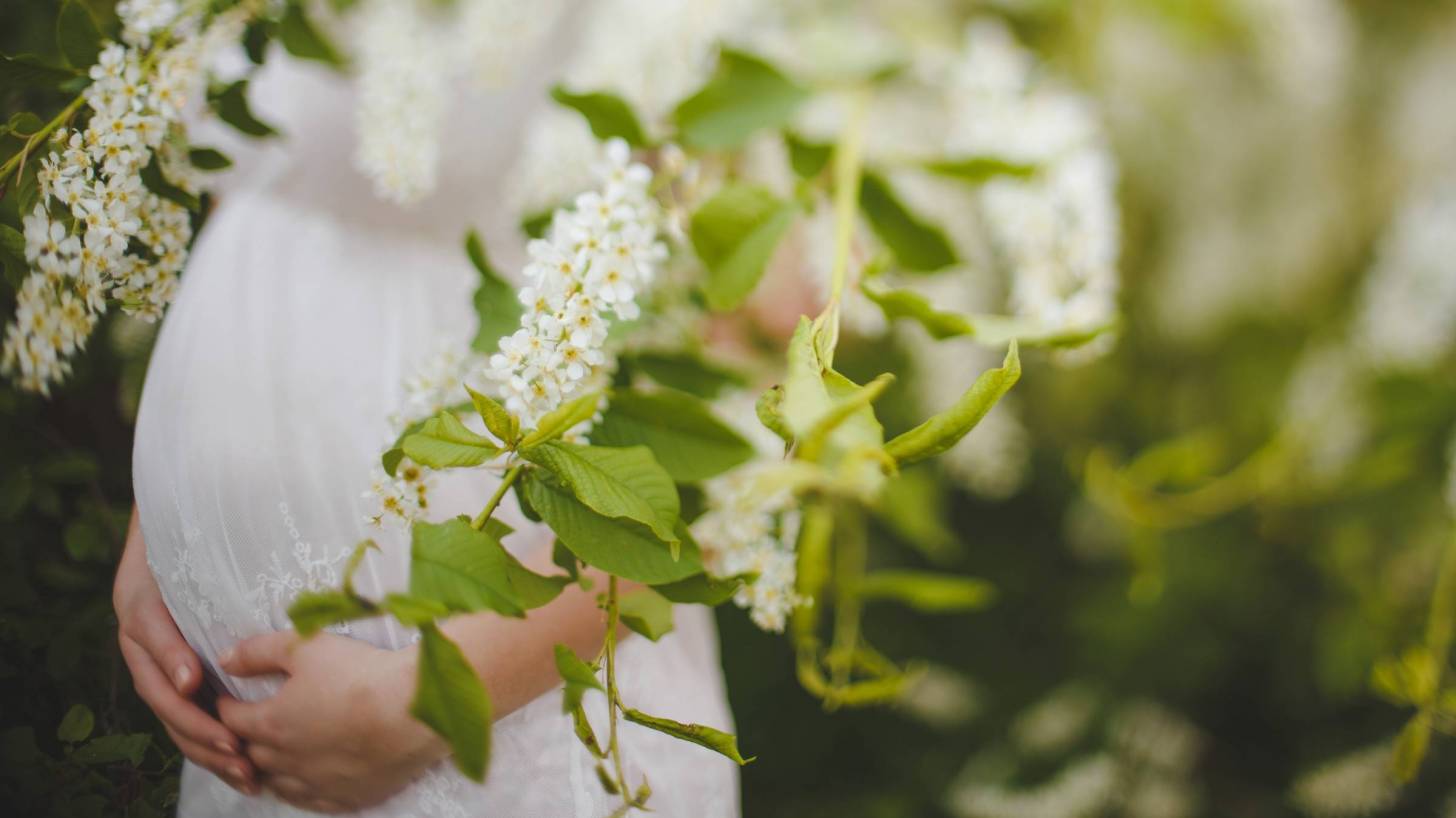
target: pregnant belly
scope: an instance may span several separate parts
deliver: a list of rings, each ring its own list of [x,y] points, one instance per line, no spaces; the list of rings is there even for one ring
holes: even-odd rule
[[[138,419],[134,458],[134,487],[150,564],[182,632],[209,663],[240,638],[288,626],[286,608],[301,591],[337,586],[343,564],[358,541],[370,536],[381,546],[360,571],[361,587],[377,592],[398,588],[406,581],[407,543],[403,532],[370,528],[362,495],[389,433],[387,417],[400,404],[403,379],[441,342],[441,327],[464,337],[473,330],[468,294],[469,271],[455,249],[394,236],[358,235],[348,225],[262,197],[237,197],[216,215],[201,239],[152,356]],[[381,622],[355,625],[353,634],[388,647],[407,643],[409,636]]]

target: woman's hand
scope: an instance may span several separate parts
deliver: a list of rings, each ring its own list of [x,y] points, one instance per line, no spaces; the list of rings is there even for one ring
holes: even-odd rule
[[[275,696],[253,704],[230,699],[219,703],[219,711],[224,723],[245,740],[247,754],[258,770],[263,784],[283,800],[305,809],[328,813],[358,810],[381,802],[403,789],[418,775],[448,754],[448,748],[429,729],[409,716],[408,704],[415,687],[415,650],[387,651],[350,638],[323,633],[305,640],[290,632],[276,632],[245,640],[221,658],[222,669],[235,676],[248,677],[282,674],[288,677]]]
[[[113,600],[118,621],[120,649],[131,674],[137,693],[162,722],[168,734],[187,758],[210,771],[240,791],[251,795],[259,792],[252,764],[240,752],[241,743],[235,734],[199,706],[195,699],[204,680],[200,660],[183,638],[169,612],[146,562],[140,527],[134,509],[114,587]]]

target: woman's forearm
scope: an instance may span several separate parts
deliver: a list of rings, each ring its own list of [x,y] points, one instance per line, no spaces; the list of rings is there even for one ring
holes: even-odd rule
[[[606,618],[596,599],[607,587],[606,574],[585,568],[582,573],[592,584],[590,591],[575,583],[569,585],[550,604],[528,612],[525,619],[512,619],[489,613],[455,617],[442,626],[442,630],[455,641],[482,679],[491,697],[494,717],[498,719],[521,707],[560,684],[554,657],[554,644],[566,644],[587,662],[596,657],[603,643]],[[526,564],[540,573],[552,573],[548,549],[540,549]],[[621,585],[622,591],[630,591],[635,585]],[[630,632],[621,629],[619,637]]]

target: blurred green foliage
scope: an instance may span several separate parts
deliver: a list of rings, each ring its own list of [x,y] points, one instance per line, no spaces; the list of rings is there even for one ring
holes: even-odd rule
[[[949,510],[950,530],[879,524],[891,567],[940,569],[989,579],[997,588],[996,604],[972,616],[928,617],[886,605],[867,623],[867,637],[891,656],[927,656],[935,678],[904,707],[825,714],[795,681],[788,644],[756,629],[732,606],[719,609],[724,662],[742,749],[762,760],[743,769],[744,814],[753,818],[879,818],[976,814],[955,793],[984,780],[1026,790],[1060,780],[1082,758],[1112,759],[1127,794],[1154,780],[1178,785],[1188,806],[1158,811],[1127,798],[1070,815],[1269,817],[1301,814],[1296,782],[1324,762],[1395,737],[1411,714],[1370,691],[1371,667],[1421,641],[1437,565],[1453,527],[1440,497],[1456,406],[1456,380],[1449,365],[1424,376],[1386,375],[1372,385],[1370,413],[1380,420],[1352,473],[1333,483],[1287,466],[1273,492],[1265,485],[1194,524],[1159,526],[1128,520],[1093,501],[1084,482],[1093,456],[1155,473],[1157,489],[1178,490],[1216,482],[1281,435],[1286,385],[1308,342],[1335,335],[1348,319],[1400,188],[1376,144],[1394,59],[1431,27],[1450,26],[1450,3],[1353,1],[1341,5],[1355,25],[1352,109],[1320,130],[1336,132],[1339,195],[1349,200],[1336,222],[1339,241],[1296,258],[1319,273],[1292,298],[1241,310],[1194,338],[1176,337],[1160,314],[1181,239],[1177,195],[1204,157],[1174,152],[1202,122],[1185,110],[1223,97],[1249,103],[1229,117],[1277,105],[1255,66],[1245,3],[1160,0],[994,3],[1020,34],[1114,109],[1132,104],[1147,122],[1113,131],[1123,167],[1125,326],[1115,353],[1086,367],[1054,370],[1041,354],[1028,354],[1018,396],[1034,442],[1028,486],[1007,501],[980,500],[927,470],[919,503]],[[117,650],[109,587],[130,507],[130,434],[152,329],[112,317],[101,327],[72,377],[49,402],[0,387],[0,800],[9,815],[165,815],[174,801],[180,757],[132,689]],[[1184,86],[1179,109],[1128,102],[1104,52],[1111,19],[1160,31],[1208,86]],[[1237,165],[1248,181],[1224,206],[1259,214],[1234,235],[1254,247],[1297,229],[1298,208],[1259,210],[1267,185],[1294,176],[1288,154],[1251,152]],[[1370,811],[1350,800],[1346,814],[1431,815],[1450,807],[1456,754],[1439,735],[1419,779]],[[50,53],[58,2],[25,0],[0,10],[0,51]],[[1197,746],[1178,770],[1140,761],[1130,725],[1153,723],[1172,736],[1161,747]],[[840,363],[856,379],[898,367],[893,346],[845,342]],[[3,110],[45,110],[54,103],[0,87]],[[1288,271],[1272,266],[1224,273],[1277,279]],[[0,222],[19,226],[11,196],[0,201]],[[2,286],[0,315],[13,311],[13,289]],[[1317,188],[1291,200],[1299,206],[1331,192]]]

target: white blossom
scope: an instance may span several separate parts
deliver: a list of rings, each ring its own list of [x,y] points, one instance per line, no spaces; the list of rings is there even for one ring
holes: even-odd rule
[[[596,170],[600,188],[579,195],[571,207],[557,210],[545,237],[528,243],[529,261],[522,272],[527,283],[518,293],[524,309],[518,331],[501,339],[497,352],[490,357],[486,375],[496,383],[507,409],[518,415],[527,429],[566,400],[601,388],[614,363],[605,348],[612,320],[631,320],[640,314],[635,297],[651,284],[667,254],[666,246],[656,239],[661,209],[648,193],[653,174],[643,165],[633,162],[627,144],[619,139],[608,142]]]
[[[1456,182],[1448,181],[1415,195],[1401,207],[1378,248],[1375,264],[1363,285],[1354,330],[1356,344],[1374,367],[1393,370],[1424,370],[1436,366],[1456,349]]]
[[[453,342],[441,340],[433,354],[404,381],[404,397],[400,408],[390,419],[393,432],[396,436],[412,423],[428,418],[449,407],[467,401],[468,395],[464,389],[469,374],[479,369],[484,363],[483,357]]]
[[[1391,772],[1392,748],[1388,742],[1382,742],[1330,760],[1301,775],[1294,783],[1291,794],[1292,803],[1300,812],[1313,818],[1354,818],[1384,812],[1396,803],[1399,791]]]
[[[1373,423],[1363,392],[1364,376],[1347,350],[1340,345],[1328,344],[1313,347],[1301,354],[1287,385],[1284,400],[1283,427],[1303,466],[1312,477],[1324,480],[1336,478],[1354,461],[1370,437]]]
[[[361,172],[374,181],[376,192],[382,197],[401,204],[414,203],[434,188],[438,172],[441,136],[448,98],[449,50],[439,42],[444,30],[415,3],[398,0],[369,0],[358,10],[359,104],[356,113],[358,144],[355,160]]]
[[[779,465],[772,461],[756,461],[703,484],[707,509],[690,527],[701,548],[706,572],[719,578],[755,574],[753,581],[743,583],[733,598],[738,607],[748,609],[753,622],[766,631],[781,632],[792,609],[806,602],[795,590],[796,572],[796,543],[800,516],[791,491],[774,483],[773,476]]]
[[[1115,197],[1116,168],[1087,98],[1059,87],[1040,75],[1035,56],[1018,45],[1009,30],[999,23],[977,22],[968,27],[961,56],[952,68],[947,103],[950,119],[945,149],[950,156],[990,156],[1033,165],[1038,171],[1030,178],[998,177],[985,185],[982,198],[989,235],[1012,274],[1011,306],[1018,315],[1034,319],[1041,329],[1052,331],[1094,330],[1107,326],[1116,316],[1119,281],[1120,217]]]
[[[428,511],[429,504],[428,497],[434,486],[430,471],[404,457],[397,465],[393,477],[381,467],[375,467],[370,487],[361,495],[369,504],[369,511],[366,515],[366,522],[377,527],[395,525],[406,528]]]
[[[181,13],[181,4],[176,0],[118,0],[115,11],[123,26],[123,40],[129,44],[141,46],[148,45],[153,35],[171,25]]]
[[[91,82],[84,91],[83,126],[56,130],[47,153],[37,158],[38,204],[23,219],[26,258],[33,270],[21,289],[16,317],[6,329],[0,353],[0,373],[13,378],[21,388],[45,394],[71,371],[66,358],[81,348],[112,297],[126,313],[154,321],[173,298],[192,235],[191,218],[186,209],[153,193],[142,183],[141,173],[154,159],[167,182],[191,194],[197,191],[196,177],[179,145],[186,143],[181,113],[204,81],[204,65],[222,44],[236,41],[248,11],[242,6],[214,17],[205,28],[198,29],[201,12],[193,8],[185,16],[177,2],[133,2],[117,4],[129,45],[107,43],[88,72]],[[167,44],[148,51],[152,34],[163,27],[170,32]]]

